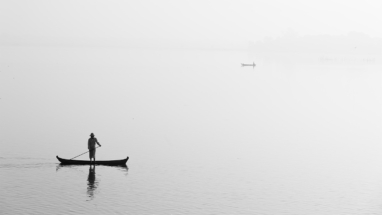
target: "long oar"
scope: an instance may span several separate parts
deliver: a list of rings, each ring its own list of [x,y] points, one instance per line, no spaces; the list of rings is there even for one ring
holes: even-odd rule
[[[88,151],[83,153],[77,156],[70,159],[71,160],[80,156],[89,152],[90,152],[90,150]],[[100,147],[101,146],[97,146],[95,149]],[[93,148],[93,150],[94,150],[94,149]]]

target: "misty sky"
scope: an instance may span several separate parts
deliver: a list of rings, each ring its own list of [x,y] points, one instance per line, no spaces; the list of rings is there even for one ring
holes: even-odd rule
[[[289,29],[295,31],[297,35],[335,34],[333,35],[346,34],[352,31],[362,32],[373,37],[382,37],[382,28],[379,27],[382,16],[380,10],[382,5],[381,1],[363,1],[327,0],[315,1],[293,0],[251,0],[229,1],[214,0],[172,1],[121,1],[77,0],[56,1],[46,0],[33,1],[21,0],[6,0],[0,2],[0,38],[69,38],[73,39],[80,38],[89,40],[114,39],[131,41],[174,42],[233,43],[237,44],[260,40],[267,36],[275,37],[283,34]]]

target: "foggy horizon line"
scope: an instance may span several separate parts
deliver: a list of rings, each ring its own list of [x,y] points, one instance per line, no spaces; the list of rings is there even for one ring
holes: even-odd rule
[[[373,37],[361,32],[352,31],[344,35],[331,35],[327,34],[305,35],[301,36],[297,34],[292,30],[287,32],[282,35],[274,37],[267,36],[260,40],[254,41],[213,41],[203,40],[195,41],[190,40],[154,39],[142,39],[120,38],[98,37],[59,37],[19,36],[12,36],[5,34],[1,34],[0,46],[9,47],[31,46],[34,47],[38,46],[45,47],[65,47],[124,48],[153,49],[189,49],[212,50],[242,51],[261,52],[324,52],[353,53],[382,54],[382,37]]]

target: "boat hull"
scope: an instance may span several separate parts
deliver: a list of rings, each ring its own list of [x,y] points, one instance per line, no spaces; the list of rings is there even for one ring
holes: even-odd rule
[[[115,160],[96,160],[95,162],[91,162],[88,160],[70,160],[61,158],[57,156],[56,157],[60,162],[63,165],[102,165],[117,166],[121,166],[126,165],[127,160],[128,162],[129,157],[125,158],[127,159]]]

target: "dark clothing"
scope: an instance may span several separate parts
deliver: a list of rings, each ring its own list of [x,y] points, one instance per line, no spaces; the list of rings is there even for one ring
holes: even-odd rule
[[[96,138],[92,137],[90,139],[89,137],[88,144],[89,154],[90,159],[93,158],[95,158],[96,146],[97,143],[100,147],[101,146]]]
[[[96,142],[99,146],[100,145],[97,139],[95,138],[89,138],[88,143],[88,148],[89,150],[97,148],[96,147]]]
[[[93,149],[88,149],[90,150],[89,155],[90,158],[95,158],[96,149],[95,148]]]

